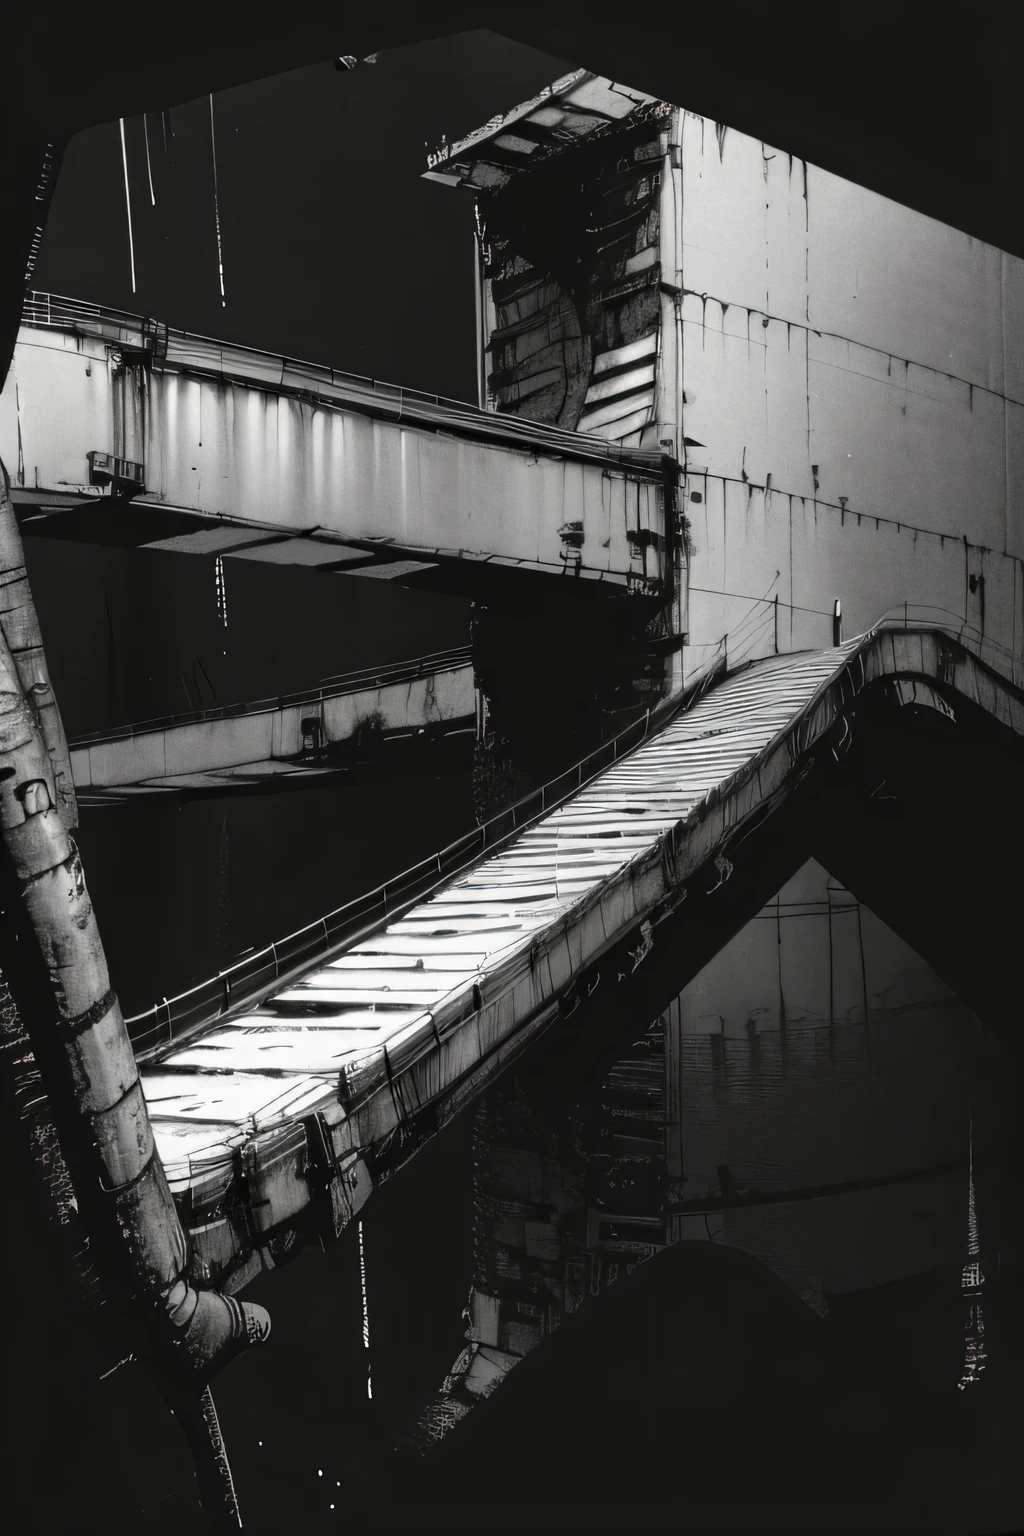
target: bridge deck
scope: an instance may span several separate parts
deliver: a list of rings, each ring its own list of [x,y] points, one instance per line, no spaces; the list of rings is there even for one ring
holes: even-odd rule
[[[0,450],[5,461],[22,467],[11,493],[33,532],[167,547],[194,535],[228,534],[250,547],[238,557],[353,567],[365,576],[398,577],[403,564],[475,561],[537,576],[568,577],[614,594],[674,592],[679,564],[673,511],[679,468],[661,449],[624,448],[594,433],[576,432],[350,375],[323,366],[173,330],[143,318],[37,293],[27,306],[8,388],[0,412]],[[352,562],[355,553],[393,556],[391,569]],[[254,531],[281,536],[261,550],[243,535]],[[131,490],[130,512],[109,487]],[[199,549],[204,539],[175,547]]]
[[[340,1231],[369,1194],[373,1181],[363,1159],[428,1105],[447,1118],[556,1014],[559,997],[582,967],[634,929],[642,950],[649,937],[644,918],[723,848],[740,822],[782,790],[812,744],[833,726],[857,689],[885,675],[931,677],[955,687],[1019,731],[1024,731],[1024,706],[962,648],[938,633],[879,630],[827,651],[772,658],[728,679],[621,761],[479,865],[254,1008],[241,1008],[150,1058],[141,1074],[158,1147],[191,1233],[199,1272],[237,1290],[268,1260],[267,1234],[292,1224],[321,1188],[329,1190],[335,1232]]]

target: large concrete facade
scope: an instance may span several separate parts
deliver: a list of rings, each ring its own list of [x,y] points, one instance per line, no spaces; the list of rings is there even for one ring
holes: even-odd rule
[[[829,644],[837,599],[845,634],[860,633],[890,611],[960,623],[994,660],[1024,654],[1024,262],[724,126],[578,70],[498,122],[431,157],[431,177],[474,193],[483,252],[482,337],[492,405],[674,454],[686,466],[683,500],[689,544],[686,673],[690,680],[711,665]],[[566,279],[574,303],[556,302],[535,219],[526,256],[516,246],[508,210],[532,183],[555,206],[583,195],[577,266],[586,276],[573,275],[557,228],[550,245],[550,268]],[[509,283],[528,279],[527,265],[537,277],[533,299],[509,312]],[[607,313],[628,298],[634,333],[611,335]],[[586,375],[572,389],[552,390],[553,367]],[[558,415],[544,417],[544,385],[559,401]],[[597,263],[585,242],[597,229],[601,244]]]
[[[696,659],[732,631],[748,654],[762,654],[775,643],[775,613],[743,599],[778,594],[780,649],[825,643],[835,598],[840,598],[845,632],[854,634],[904,603],[964,620],[975,639],[1024,654],[1021,558],[1024,554],[1024,263],[863,189],[686,113],[677,114],[680,168],[673,173],[682,212],[673,285],[674,328],[665,341],[678,350],[682,390],[680,414],[687,445],[687,505],[692,543],[690,627]]]

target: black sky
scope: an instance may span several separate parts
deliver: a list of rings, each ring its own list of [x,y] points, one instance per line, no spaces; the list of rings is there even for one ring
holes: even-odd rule
[[[209,98],[172,109],[164,122],[158,114],[125,121],[137,289],[132,288],[120,131],[116,121],[75,135],[60,173],[34,282],[41,289],[154,316],[178,327],[461,399],[475,398],[472,208],[470,197],[422,179],[428,148],[463,135],[537,91],[573,66],[482,31],[380,54],[378,62],[340,73],[329,61],[216,94],[213,99],[225,300],[222,308],[218,268]],[[155,207],[150,198],[146,150],[147,130]]]

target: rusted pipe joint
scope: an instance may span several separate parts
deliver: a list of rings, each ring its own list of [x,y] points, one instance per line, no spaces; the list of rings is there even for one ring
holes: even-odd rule
[[[205,1382],[231,1360],[251,1346],[265,1342],[271,1332],[270,1314],[261,1306],[213,1291],[189,1288],[178,1306],[178,1314],[185,1313],[189,1319],[184,1325],[173,1329],[170,1339],[169,1361],[178,1371],[192,1378]]]

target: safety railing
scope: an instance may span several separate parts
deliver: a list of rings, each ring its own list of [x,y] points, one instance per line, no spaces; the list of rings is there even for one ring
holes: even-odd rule
[[[467,645],[382,668],[369,668],[325,679],[315,688],[249,702],[231,704],[147,719],[124,726],[99,730],[76,738],[68,745],[74,749],[97,743],[126,739],[183,725],[269,712],[303,704],[319,702],[469,666],[472,662],[472,647]]]
[[[57,329],[76,326],[93,329],[96,334],[105,334],[107,330],[117,328],[141,332],[154,324],[141,316],[111,307],[32,290],[23,304],[22,324],[43,328],[51,327]]]
[[[357,941],[361,934],[397,917],[488,854],[497,851],[569,798],[626,754],[640,746],[655,727],[696,701],[693,696],[666,700],[572,766],[439,851],[371,890],[280,940],[256,950],[214,976],[127,1019],[137,1055],[147,1057],[198,1028],[244,1006],[252,1006],[304,972],[313,963]],[[702,696],[708,681],[699,685]]]

